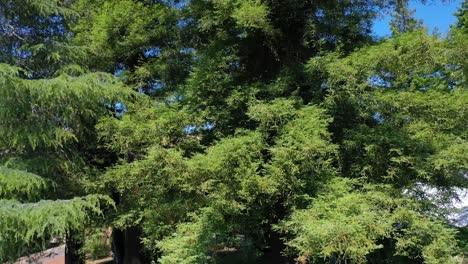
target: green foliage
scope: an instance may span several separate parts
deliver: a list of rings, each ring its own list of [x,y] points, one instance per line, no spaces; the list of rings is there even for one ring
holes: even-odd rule
[[[102,73],[93,73],[74,76],[62,75],[52,79],[26,79],[22,77],[24,73],[21,69],[1,63],[0,68],[1,97],[0,102],[0,131],[2,135],[0,142],[1,161],[0,176],[0,223],[0,261],[12,260],[21,256],[42,250],[48,246],[49,240],[55,237],[62,238],[76,232],[80,232],[91,224],[92,217],[102,213],[102,209],[114,203],[107,196],[98,194],[85,196],[86,177],[90,177],[94,170],[91,166],[90,152],[95,152],[96,139],[95,125],[102,116],[117,115],[116,104],[130,98],[131,92],[109,75]]]
[[[148,231],[147,236],[154,239],[168,232],[171,224],[186,219],[187,213],[193,212],[199,208],[209,205],[219,213],[233,217],[247,213],[249,204],[253,198],[253,193],[260,193],[268,191],[268,180],[257,176],[261,156],[260,151],[262,146],[259,142],[259,135],[253,134],[224,140],[215,146],[207,149],[206,154],[198,154],[189,159],[183,158],[180,151],[170,150],[159,147],[154,147],[149,150],[148,156],[144,159],[117,167],[109,173],[110,183],[114,182],[126,198],[128,209],[141,208],[142,212],[135,215],[130,211],[127,218],[121,217],[118,223],[125,226],[133,225],[143,220],[143,227]],[[151,244],[156,240],[144,239]],[[152,201],[151,206],[146,202]]]
[[[106,68],[117,62],[124,62],[141,53],[141,49],[145,47],[149,48],[152,42],[161,39],[170,34],[166,25],[174,22],[174,17],[171,10],[162,4],[157,4],[150,6],[146,5],[142,2],[128,1],[91,1],[81,0],[74,3],[73,8],[78,12],[83,14],[83,18],[80,22],[74,29],[78,34],[74,41],[81,43],[90,42],[89,49],[92,55],[94,63],[105,64],[99,67]],[[161,25],[155,26],[153,21],[158,21]]]
[[[393,19],[390,23],[390,27],[392,31],[392,36],[397,36],[400,34],[413,31],[414,30],[422,27],[422,20],[418,20],[413,17],[415,10],[408,10],[408,1],[398,1],[395,8],[395,13],[391,15]]]
[[[197,117],[191,114],[185,109],[175,104],[155,103],[140,97],[143,100],[139,100],[133,105],[129,105],[128,110],[121,118],[117,119],[109,116],[102,118],[96,127],[99,133],[101,140],[108,149],[126,157],[140,158],[148,149],[152,144],[157,143],[164,147],[170,147],[179,148],[188,152],[196,150],[200,147],[195,131],[197,127],[202,125],[202,120],[197,120]],[[185,128],[192,126],[194,131],[193,136],[186,135]]]
[[[366,263],[372,260],[372,253],[384,248],[388,251],[389,243],[394,247],[393,256],[387,256],[387,261],[399,256],[405,256],[409,261],[421,258],[427,263],[453,263],[452,256],[459,252],[455,240],[455,231],[451,228],[432,217],[427,217],[423,211],[419,211],[417,203],[393,190],[389,186],[364,184],[360,186],[359,182],[342,178],[335,178],[326,185],[325,189],[312,202],[309,209],[295,211],[290,218],[277,226],[278,229],[292,236],[286,243],[290,249],[297,253],[302,260],[319,261],[323,259],[329,259],[339,263]]]
[[[81,0],[73,2],[72,9],[81,15],[80,19],[72,22],[71,27],[77,36],[71,42],[84,48],[86,52],[86,66],[93,70],[116,73],[127,83],[131,84],[133,88],[145,91],[148,94],[155,96],[165,95],[183,80],[188,72],[188,65],[191,55],[183,51],[188,48],[181,44],[180,29],[177,24],[182,18],[179,10],[169,2],[159,1],[96,1]],[[161,87],[155,89],[155,84]]]
[[[268,172],[278,185],[286,198],[286,202],[298,203],[307,201],[311,195],[315,195],[317,185],[334,174],[334,169],[331,165],[334,159],[337,147],[330,143],[330,135],[327,131],[327,127],[331,119],[325,115],[323,110],[313,106],[307,106],[297,112],[297,117],[289,122],[280,130],[280,134],[271,150],[272,157],[271,162],[267,168]]]
[[[467,67],[468,59],[468,54],[465,47],[468,45],[468,41],[465,35],[468,33],[468,29],[466,21],[468,20],[468,15],[467,8],[468,10],[468,5],[467,1],[463,1],[462,5],[456,14],[457,18],[458,18],[456,26],[451,29],[449,36],[449,55],[451,59],[455,62],[455,65],[461,65],[460,73],[463,75],[457,77],[462,81],[461,85],[465,85],[466,86],[468,78],[468,72]]]
[[[55,237],[63,237],[73,230],[79,230],[85,227],[88,223],[89,217],[93,214],[98,215],[102,215],[102,207],[114,204],[108,197],[97,195],[91,195],[85,197],[68,200],[42,200],[36,203],[22,203],[12,200],[0,200],[0,231],[0,259],[2,262],[14,259],[26,253],[32,253],[24,250],[30,248],[31,250],[44,248],[48,243],[49,240]]]
[[[86,233],[86,238],[84,247],[82,248],[83,252],[89,253],[91,255],[91,259],[95,260],[105,258],[107,257],[111,249],[110,241],[108,237],[108,230],[101,228],[97,228],[93,229],[88,229]]]
[[[76,18],[76,13],[69,8],[70,1],[54,0],[35,1],[31,0],[19,1],[16,0],[12,1],[2,1],[0,4],[0,18],[4,26],[0,38],[0,44],[2,47],[2,53],[0,57],[1,62],[21,67],[26,70],[29,78],[40,78],[53,76],[62,66],[74,64],[80,62],[84,53],[81,48],[74,45],[69,45],[65,42],[70,38],[66,21]]]
[[[287,197],[294,203],[313,193],[315,182],[322,181],[333,174],[330,163],[336,148],[328,143],[329,134],[325,131],[329,120],[325,118],[323,112],[315,107],[306,107],[300,110],[288,107],[283,110],[272,109],[280,115],[298,116],[292,121],[282,120],[285,124],[277,128],[278,132],[278,141],[275,147],[269,150],[263,138],[269,134],[240,131],[233,137],[221,140],[201,153],[185,158],[179,152],[159,140],[159,146],[150,148],[144,159],[122,164],[109,172],[108,184],[116,186],[124,196],[126,203],[122,207],[129,211],[117,220],[116,224],[120,226],[130,226],[140,223],[145,231],[144,243],[157,252],[162,246],[164,260],[176,262],[175,256],[195,262],[207,256],[207,247],[236,247],[261,238],[258,227],[261,223],[255,223],[252,219],[262,219],[269,211],[264,206],[275,201],[274,195]],[[197,241],[198,231],[191,229],[204,228],[205,224],[217,222],[212,220],[188,222],[187,214],[196,213],[200,211],[214,213],[223,219],[218,221],[218,228],[226,230],[216,241],[192,242],[191,236]],[[171,223],[183,222],[179,227],[183,232],[159,246],[153,243],[171,232]],[[252,114],[255,118],[263,120],[269,116],[269,106],[255,105],[251,109],[267,107],[260,115]],[[269,165],[264,163],[264,151],[270,151],[274,157]],[[223,241],[234,241],[241,233],[244,238],[235,245],[226,246]],[[141,209],[140,213],[133,211],[135,207]],[[272,132],[276,127],[269,127]],[[185,252],[182,256],[179,251]]]
[[[277,131],[283,127],[289,120],[295,117],[296,113],[295,105],[298,103],[292,100],[284,99],[280,98],[273,101],[269,103],[258,103],[251,106],[247,114],[252,119],[259,122],[259,129],[267,131],[269,130],[273,131]]]
[[[297,257],[297,262],[384,263],[451,263],[454,255],[463,253],[466,237],[456,234],[443,218],[454,209],[445,202],[456,197],[454,188],[467,187],[467,59],[466,2],[457,14],[459,20],[445,39],[427,34],[412,17],[406,1],[275,1],[243,0],[137,1],[130,0],[22,1],[0,1],[2,61],[9,64],[0,64],[0,243],[0,262],[44,248],[51,237],[90,236],[96,226],[111,225],[116,232],[115,245],[126,244],[131,236],[127,231],[141,232],[137,238],[146,248],[137,250],[152,255],[139,262],[190,263],[268,262],[284,253],[285,258]],[[372,22],[379,12],[396,10],[393,22],[394,37],[377,41],[371,37]],[[438,192],[435,200],[423,188],[434,188]],[[114,202],[117,210],[104,213],[104,207]],[[128,252],[116,252],[115,257],[135,258]]]
[[[378,181],[394,182],[406,186],[413,184],[417,181],[427,182],[437,185],[464,185],[463,177],[459,171],[449,171],[436,164],[454,164],[459,170],[465,167],[466,159],[455,153],[465,150],[455,150],[452,144],[464,145],[466,112],[466,90],[461,74],[462,65],[456,66],[457,61],[451,61],[449,56],[441,56],[450,52],[442,41],[421,31],[416,31],[387,41],[377,46],[362,49],[346,58],[329,60],[327,84],[332,95],[326,100],[330,111],[344,121],[355,128],[350,129],[340,125],[338,132],[333,128],[332,132],[342,137],[343,143],[341,152],[343,173],[359,176],[364,175],[371,178],[381,177]],[[351,109],[343,108],[344,101],[350,105]],[[358,160],[361,152],[364,154],[361,161]]]
[[[223,233],[227,231],[222,228],[227,226],[222,224],[223,216],[209,209],[206,209],[199,214],[201,215],[193,215],[193,219],[192,222],[184,223],[178,225],[177,230],[174,234],[158,243],[158,247],[162,249],[163,255],[159,261],[162,264],[182,263],[187,264],[204,263],[208,263],[213,258],[205,253],[211,250],[211,254],[215,254],[216,246],[218,246],[221,241],[216,240],[223,240]]]
[[[50,185],[47,181],[40,177],[34,174],[22,171],[10,169],[4,167],[0,167],[0,198],[4,199],[27,200],[35,200],[41,196],[44,192],[47,187],[50,187]]]
[[[211,206],[227,214],[239,214],[248,209],[249,203],[253,201],[257,195],[269,191],[269,180],[264,178],[259,175],[259,171],[262,163],[262,156],[261,151],[265,147],[263,141],[258,133],[247,133],[247,134],[221,140],[215,145],[206,150],[206,154],[194,156],[190,163],[193,167],[187,183],[190,184],[200,179],[200,192],[205,193],[210,201]]]
[[[19,77],[19,69],[3,64],[0,68],[0,81],[2,86],[0,104],[2,110],[0,114],[0,131],[2,135],[0,146],[20,150],[42,148],[60,148],[67,144],[82,141],[92,133],[90,130],[99,117],[110,113],[118,99],[123,100],[129,94],[125,87],[118,85],[115,80],[108,75],[101,73],[90,74],[74,77],[64,75],[53,79],[33,80],[26,80]]]
[[[456,28],[462,29],[466,33],[467,28],[468,16],[468,11],[467,13],[468,7],[468,3],[467,1],[463,1],[463,2],[457,13],[455,14],[457,17]]]
[[[269,21],[268,14],[269,10],[267,5],[258,0],[253,1],[241,1],[240,6],[234,10],[232,16],[235,20],[237,24],[243,28],[250,29],[258,29],[262,30],[266,33],[271,33],[271,25]]]

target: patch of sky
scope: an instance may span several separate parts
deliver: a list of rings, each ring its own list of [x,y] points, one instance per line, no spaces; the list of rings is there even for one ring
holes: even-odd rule
[[[127,112],[128,109],[127,108],[122,102],[116,102],[114,106],[115,112],[117,117],[122,117],[125,112]]]
[[[409,122],[413,119],[410,118],[412,117],[406,116],[404,117],[403,118],[404,122]]]
[[[172,96],[167,99],[166,100],[167,103],[171,104],[176,103],[182,101],[182,99],[183,99],[181,95],[175,95],[173,96]]]
[[[183,128],[183,130],[184,134],[188,134],[189,135],[194,134],[197,130],[197,126],[195,125],[189,125]]]
[[[177,21],[177,27],[179,28],[183,28],[187,26],[193,22],[194,21],[193,18],[182,18]]]
[[[22,59],[26,59],[32,55],[32,52],[28,50],[22,49],[15,49],[17,48],[13,49],[12,54],[13,52],[14,56],[16,56]]]
[[[196,52],[197,51],[193,48],[181,48],[180,51],[180,53],[185,54],[192,54]]]
[[[29,27],[25,26],[27,27],[22,27],[18,29],[21,34],[25,35],[29,35],[33,34],[33,27]]]
[[[445,76],[442,72],[438,71],[435,71],[437,72],[427,74],[423,74],[422,77],[427,78],[445,78]]]
[[[144,94],[151,94],[163,89],[167,86],[165,82],[157,81],[153,80],[151,81],[147,81],[146,84],[148,84],[144,87],[140,87],[138,90],[139,93]]]
[[[357,104],[363,106],[361,105],[366,105],[367,104],[366,100],[360,99],[356,101]]]
[[[12,21],[4,18],[0,18],[0,30],[1,30],[3,34],[5,34],[9,36],[13,36],[16,34],[24,35],[28,35],[32,34],[33,31],[31,27],[23,26],[25,27],[12,27],[11,22],[12,24]]]
[[[157,81],[149,81],[148,83],[150,86],[151,91],[155,91],[160,90],[166,87],[166,83],[165,82]]]
[[[50,19],[51,22],[55,23],[59,23],[63,21],[64,20],[62,16],[52,16]]]
[[[384,123],[385,119],[383,117],[380,112],[375,112],[373,116],[374,119],[380,124]]]
[[[450,27],[450,26],[456,22],[456,18],[454,15],[464,0],[438,1],[427,1],[426,5],[420,2],[422,1],[410,0],[409,5],[409,9],[415,9],[414,17],[417,19],[422,19],[424,27],[428,29],[430,33],[435,32],[440,33],[445,37]],[[389,24],[391,20],[390,14],[382,13],[379,17],[375,19],[372,29],[375,36],[379,38],[391,36],[391,30]]]
[[[433,202],[438,208],[446,211],[449,213],[446,216],[450,223],[455,226],[460,227],[464,227],[468,225],[468,188],[453,188],[448,190],[443,188],[440,188],[423,183],[416,183],[412,188],[404,190],[402,194],[418,197],[421,199]]]
[[[189,4],[189,0],[178,0],[174,1],[171,1],[175,4],[173,4],[176,9],[181,10]]]
[[[461,68],[461,66],[457,65],[445,65],[445,68],[449,70],[460,70]]]
[[[353,9],[349,7],[345,8],[344,12],[345,16],[349,16],[354,14]]]
[[[424,79],[436,79],[440,80],[446,77],[445,76],[445,75],[439,71],[436,72],[428,74],[421,74],[421,77]],[[421,91],[426,91],[433,87],[437,85],[437,83],[428,83],[428,84],[417,88]]]
[[[317,11],[316,9],[315,16],[321,18],[325,17],[325,13],[323,9],[318,9]]]
[[[329,84],[327,83],[329,82],[323,81],[322,82],[320,85],[320,89],[324,91],[329,90],[330,88]]]
[[[448,88],[450,91],[451,92],[453,92],[456,87],[457,89],[457,86],[461,83],[453,81],[449,81]]]
[[[120,63],[116,65],[114,69],[114,76],[118,77],[122,77],[126,69],[125,65],[121,63]]]
[[[229,64],[228,65],[233,69],[240,69],[240,62],[238,61],[231,61],[227,63]]]
[[[122,102],[118,101],[114,103],[105,102],[103,101],[104,106],[111,111],[112,111],[115,113],[117,117],[121,117],[128,109],[127,108]]]
[[[190,58],[195,62],[200,61],[202,58],[202,56],[198,55],[194,55]]]
[[[161,53],[161,48],[159,47],[148,47],[150,48],[146,48],[143,53],[145,58],[151,58],[158,57]]]
[[[49,19],[51,20],[51,21],[54,25],[50,27],[49,26],[49,30],[52,34],[53,33],[65,34],[67,30],[65,26],[62,22],[63,22],[63,18],[60,16],[55,16]]]
[[[378,75],[373,75],[367,78],[367,83],[373,87],[378,88],[387,88],[391,87],[391,83],[387,81],[383,78]]]
[[[243,39],[247,37],[248,35],[247,31],[244,31],[238,34],[237,35],[238,38]]]
[[[337,36],[335,35],[331,35],[327,33],[323,33],[325,34],[319,34],[320,39],[324,41],[332,44],[335,45],[337,44]]]
[[[214,123],[208,121],[208,122],[205,123],[202,127],[203,130],[211,130],[215,127]]]
[[[188,0],[163,0],[161,1],[155,0],[152,1],[155,3],[161,2],[169,6],[172,6],[178,9],[182,9],[184,7],[188,4]]]
[[[211,130],[215,127],[214,123],[207,121],[209,122],[206,122],[202,125],[201,126],[193,125],[189,125],[187,126],[183,129],[184,133],[189,135],[192,134],[196,133],[197,131],[204,130],[204,131]]]

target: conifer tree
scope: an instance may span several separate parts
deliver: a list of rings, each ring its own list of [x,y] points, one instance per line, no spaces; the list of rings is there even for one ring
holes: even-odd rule
[[[79,47],[69,42],[71,35],[68,26],[68,22],[77,18],[76,13],[70,9],[70,1],[52,0],[41,1],[25,0],[18,0],[6,1],[0,1],[0,43],[2,50],[0,57],[0,62],[21,67],[28,72],[24,72],[28,78],[41,78],[54,76],[59,72],[73,72],[77,65],[83,58],[83,52]]]
[[[409,1],[405,0],[397,1],[394,12],[392,15],[392,19],[390,22],[390,26],[393,36],[398,36],[399,34],[409,32],[422,27],[422,21],[414,18],[415,9],[410,10],[408,7]]]
[[[21,1],[2,2],[2,19],[6,21],[0,41],[5,52],[0,69],[0,215],[0,262],[45,247],[50,237],[64,237],[78,249],[83,242],[83,231],[101,218],[113,228],[113,254],[115,263],[273,263],[451,263],[466,252],[466,239],[446,218],[454,212],[450,203],[459,188],[467,188],[467,61],[466,2],[458,14],[458,20],[446,39],[428,35],[411,16],[407,1],[191,0],[184,1],[79,0],[73,1],[25,1],[26,12],[19,14]],[[372,23],[378,14],[389,10],[398,11],[392,22],[394,33],[390,39],[374,40],[371,34]],[[105,210],[105,205],[114,205],[116,210]],[[436,199],[426,191],[434,190]]]
[[[76,254],[70,246],[74,239],[72,235],[76,232],[82,232],[89,222],[89,214],[101,214],[103,209],[113,203],[108,197],[93,194],[87,182],[97,175],[96,155],[92,138],[96,138],[93,127],[100,116],[112,115],[113,107],[117,99],[123,99],[129,94],[127,90],[105,74],[91,74],[74,77],[64,75],[51,79],[29,80],[19,77],[21,69],[1,63],[0,70],[1,95],[0,104],[0,132],[2,136],[0,143],[1,156],[0,179],[0,203],[2,219],[1,227],[0,258],[1,262],[44,248],[52,237],[66,238],[68,253]],[[71,263],[77,263],[83,261],[72,258]]]

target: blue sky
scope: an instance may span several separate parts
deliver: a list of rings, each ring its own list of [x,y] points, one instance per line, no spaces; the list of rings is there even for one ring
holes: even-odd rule
[[[419,19],[423,19],[425,27],[427,27],[431,34],[437,27],[437,32],[444,34],[448,31],[450,25],[456,21],[454,14],[458,9],[460,7],[463,0],[448,0],[444,1],[438,0],[433,1],[424,5],[418,1],[414,1],[410,0],[410,9],[416,9],[415,17]],[[373,31],[375,35],[381,37],[390,36],[391,33],[389,25],[390,18],[388,16],[384,16],[376,21],[373,27]]]

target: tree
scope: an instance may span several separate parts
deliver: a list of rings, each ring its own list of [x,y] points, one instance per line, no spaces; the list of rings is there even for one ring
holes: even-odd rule
[[[2,50],[0,62],[20,67],[28,71],[23,72],[27,78],[42,78],[54,76],[58,72],[72,72],[77,71],[76,65],[80,62],[83,57],[83,50],[79,47],[68,42],[71,36],[67,22],[76,18],[76,13],[69,8],[69,1],[54,0],[40,1],[34,1],[30,0],[22,1],[12,0],[14,1],[0,1],[0,20],[2,24],[0,28],[0,43]]]
[[[294,212],[291,217],[277,227],[294,237],[286,242],[291,251],[299,255],[297,259],[298,263],[305,263],[309,260],[320,263],[324,259],[332,260],[337,263],[344,263],[348,261],[354,263],[423,263],[451,263],[453,255],[457,253],[457,245],[455,237],[455,230],[441,222],[428,218],[423,209],[418,207],[418,202],[396,192],[391,186],[368,184],[344,178],[336,178],[327,184],[324,191],[313,201],[310,208]]]
[[[410,10],[408,7],[408,1],[406,0],[404,1],[397,1],[395,8],[395,12],[392,15],[392,19],[390,25],[392,32],[392,36],[398,36],[399,34],[409,32],[422,27],[422,20],[415,19],[413,15],[414,15],[415,10]]]
[[[102,74],[91,74],[75,77],[64,75],[52,79],[28,80],[20,77],[20,69],[2,63],[0,67],[0,78],[2,86],[0,103],[1,113],[0,129],[2,136],[0,143],[1,156],[0,161],[2,165],[0,173],[1,185],[0,189],[2,221],[1,262],[41,248],[48,244],[48,240],[55,236],[62,237],[66,235],[69,251],[78,250],[70,247],[74,232],[81,232],[86,226],[88,215],[92,213],[100,214],[105,207],[101,208],[100,204],[113,204],[106,196],[92,195],[92,188],[88,182],[97,175],[99,164],[93,141],[96,137],[93,127],[99,117],[112,114],[112,106],[118,98],[123,99],[129,95],[128,90],[114,81],[112,77]],[[80,261],[72,259],[73,264]]]
[[[10,208],[37,208],[36,214],[71,203],[70,217],[59,221],[60,225],[37,231],[35,224],[18,227],[25,235],[16,240],[0,241],[0,248],[20,244],[28,246],[65,233],[78,247],[84,238],[79,233],[100,218],[92,216],[105,210],[105,222],[113,227],[113,248],[115,263],[270,263],[274,260],[283,262],[352,263],[449,263],[467,241],[446,220],[452,209],[448,201],[456,196],[454,189],[466,187],[466,43],[463,8],[459,13],[459,21],[446,39],[429,35],[413,23],[405,1],[274,1],[236,0],[148,1],[48,1],[55,10],[41,14],[32,1],[28,19],[7,15],[11,26],[24,29],[38,21],[56,21],[62,28],[34,41],[49,43],[47,36],[80,51],[78,58],[65,55],[49,66],[34,62],[32,53],[23,64],[9,47],[9,63],[31,68],[25,71],[6,65],[1,67],[0,132],[5,136],[0,140],[1,162],[7,174],[3,195],[16,201],[3,202]],[[394,25],[399,31],[391,38],[379,41],[371,38],[372,19],[385,10],[398,10]],[[16,36],[21,30],[16,30],[6,38],[26,50],[35,48]],[[98,200],[115,204],[116,211],[101,208]],[[427,187],[436,190],[438,200],[428,198]],[[55,192],[41,193],[45,186],[58,186]],[[37,30],[50,29],[49,23],[37,23]],[[77,208],[88,208],[90,213],[75,214]],[[0,224],[11,230],[9,219]],[[28,178],[28,185],[15,179]]]
[[[453,142],[463,141],[463,114],[458,117],[452,113],[463,111],[464,93],[460,69],[446,66],[459,63],[440,56],[451,50],[444,41],[417,30],[376,46],[352,52],[357,47],[371,42],[366,29],[377,10],[386,6],[378,2],[365,3],[345,2],[337,4],[299,2],[219,1],[191,1],[181,5],[180,34],[187,32],[197,37],[185,42],[180,49],[193,55],[192,68],[181,85],[171,88],[164,102],[159,98],[148,106],[130,109],[121,120],[109,119],[99,125],[106,147],[119,151],[122,161],[108,173],[108,184],[119,190],[123,209],[128,212],[117,218],[116,224],[123,227],[140,226],[143,245],[162,263],[192,263],[225,261],[226,249],[236,249],[243,261],[282,250],[277,229],[272,228],[297,210],[307,208],[322,186],[326,186],[335,175],[345,175],[352,178],[363,177],[373,184],[391,184],[386,192],[401,193],[422,183],[442,188],[465,185],[458,171],[463,167],[464,146],[453,147]],[[433,221],[424,218],[422,211],[437,207],[416,194],[408,199],[415,199],[422,209],[413,216],[447,231],[444,242],[453,238],[453,232],[443,224],[443,217]],[[391,244],[381,251],[390,258],[397,256]],[[442,129],[433,126],[431,116],[443,118]],[[359,254],[358,259],[373,258],[374,250]],[[399,111],[394,110],[411,99],[410,108]],[[420,251],[410,251],[408,258],[421,257]],[[373,243],[380,239],[393,240],[392,236],[375,236]],[[138,73],[130,68],[124,68],[129,77]],[[427,110],[427,104],[437,104],[436,108]],[[454,245],[444,257],[456,252]],[[399,220],[387,219],[390,226]],[[432,138],[433,133],[439,133],[441,138]],[[452,152],[450,161],[444,157]]]
[[[45,197],[44,193],[51,190],[51,184],[44,179],[32,173],[2,167],[0,173],[1,190],[0,213],[2,217],[0,221],[0,227],[2,231],[0,238],[0,258],[2,262],[14,260],[20,256],[40,250],[47,246],[52,238],[70,238],[70,235],[78,230],[82,230],[89,223],[89,219],[92,214],[102,215],[101,204],[112,202],[107,198],[96,195],[91,195],[64,200],[38,200]],[[84,261],[80,254],[68,246],[67,251],[67,258],[73,263]]]

